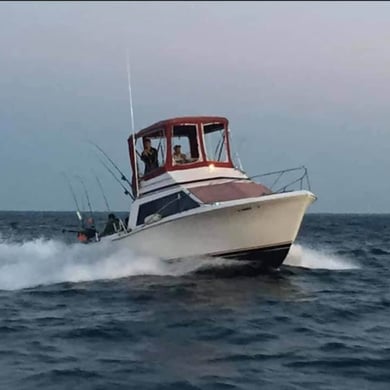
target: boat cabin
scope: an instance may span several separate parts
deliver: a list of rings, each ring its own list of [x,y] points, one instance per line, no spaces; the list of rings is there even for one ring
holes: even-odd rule
[[[133,173],[132,182],[132,188],[134,199],[129,218],[129,228],[134,229],[146,224],[157,222],[161,218],[173,218],[184,212],[191,212],[204,204],[215,205],[222,202],[265,195],[272,192],[263,185],[251,181],[245,173],[235,167],[231,158],[228,123],[227,119],[223,117],[207,116],[200,117],[184,117],[165,120],[148,127],[129,137],[128,142],[130,161]]]
[[[133,174],[132,183],[134,196],[138,197],[149,184],[156,183],[158,177],[161,182],[165,173],[187,172],[196,168],[204,168],[211,170],[218,168],[235,168],[231,158],[228,127],[228,121],[225,117],[204,116],[202,117],[186,117],[169,119],[154,124],[129,137],[128,142],[131,166]]]

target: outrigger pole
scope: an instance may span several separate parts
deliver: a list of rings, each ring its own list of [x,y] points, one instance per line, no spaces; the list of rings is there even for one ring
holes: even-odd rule
[[[130,65],[129,54],[127,50],[127,68],[128,86],[129,96],[130,114],[131,126],[132,136],[134,163],[134,172],[136,192],[134,195],[134,199],[138,197],[139,190],[138,181],[138,171],[136,157],[136,153],[135,130],[134,118],[133,105],[132,93],[131,82],[131,78]],[[132,188],[132,186],[130,183],[130,187]]]

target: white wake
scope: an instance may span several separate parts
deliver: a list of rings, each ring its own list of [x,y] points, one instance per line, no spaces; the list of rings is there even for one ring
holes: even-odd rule
[[[0,239],[0,290],[11,290],[63,282],[77,282],[110,279],[141,275],[179,276],[196,271],[204,267],[222,267],[240,263],[235,261],[218,258],[198,258],[194,259],[188,258],[173,262],[167,262],[158,258],[137,255],[125,248],[114,246],[109,242],[102,242],[96,245],[67,244],[61,241],[40,239],[19,243],[5,241]],[[284,264],[297,267],[339,270],[360,268],[357,264],[348,259],[322,251],[315,250],[297,245],[293,245]]]
[[[63,282],[75,282],[110,279],[140,275],[165,275],[178,276],[192,272],[202,267],[213,264],[217,266],[230,262],[222,259],[197,259],[197,261],[186,259],[172,263],[166,262],[158,258],[141,256],[137,256],[127,249],[114,246],[109,242],[102,242],[97,245],[68,244],[54,240],[37,239],[19,244],[12,242],[0,241],[0,290],[11,290]]]
[[[305,268],[316,269],[342,270],[355,269],[361,268],[358,264],[352,260],[335,254],[328,250],[323,249],[321,250],[304,247],[298,244],[294,244],[290,249],[289,253],[284,263],[286,265]]]

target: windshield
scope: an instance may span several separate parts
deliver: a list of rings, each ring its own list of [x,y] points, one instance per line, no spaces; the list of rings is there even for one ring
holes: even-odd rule
[[[210,124],[204,125],[204,141],[205,145],[206,157],[208,161],[224,162],[228,161],[227,147],[225,127],[222,123],[214,123]]]

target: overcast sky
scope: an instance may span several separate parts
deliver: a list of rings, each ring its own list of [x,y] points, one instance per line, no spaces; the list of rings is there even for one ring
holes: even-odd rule
[[[113,209],[127,210],[130,204],[118,185],[100,166],[93,150],[86,142],[87,138],[95,139],[130,176],[127,142],[130,126],[125,54],[128,48],[131,54],[135,123],[137,130],[162,119],[184,115],[220,115],[228,117],[235,142],[245,169],[250,174],[303,165],[308,166],[313,191],[319,199],[310,210],[315,212],[390,212],[390,4],[386,2],[181,2],[98,3],[66,2],[0,2],[0,210],[72,210],[75,206],[60,172],[85,176],[95,209],[104,209],[104,204],[92,172],[98,172]]]

